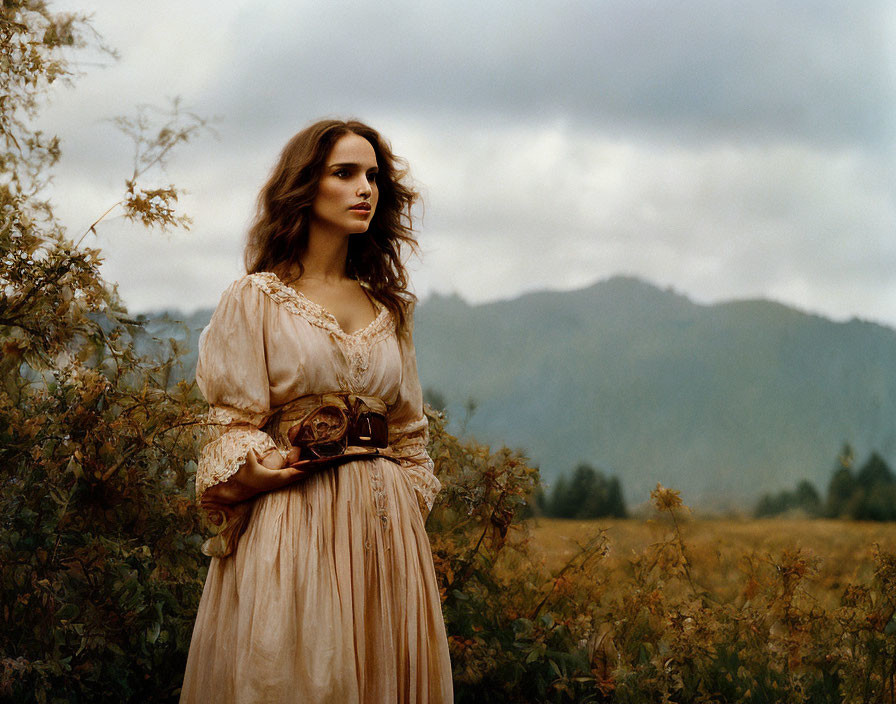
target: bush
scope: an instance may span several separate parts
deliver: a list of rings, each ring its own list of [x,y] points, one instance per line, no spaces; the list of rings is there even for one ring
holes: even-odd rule
[[[169,701],[178,687],[202,580],[198,522],[190,491],[196,414],[203,408],[190,384],[170,385],[177,345],[151,340],[127,314],[113,290],[99,275],[100,253],[72,241],[54,217],[51,204],[40,198],[59,153],[59,142],[28,127],[50,83],[70,76],[62,48],[83,46],[90,30],[80,17],[50,11],[39,2],[5,2],[0,9],[0,45],[3,62],[0,126],[4,137],[0,153],[5,175],[0,185],[0,425],[0,604],[0,697],[7,701]],[[173,188],[145,191],[138,186],[139,171],[127,182],[121,206],[126,216],[152,226],[183,222],[171,209],[178,193]],[[192,134],[192,128],[169,124],[154,138],[138,136],[137,164],[163,160],[172,146]],[[153,353],[137,353],[138,343]]]
[[[765,558],[743,555],[740,574],[728,574],[726,588],[735,598],[717,596],[694,580],[693,558],[681,530],[688,513],[676,492],[659,486],[651,495],[665,536],[632,558],[624,575],[613,573],[603,565],[610,544],[600,530],[561,569],[550,571],[532,555],[525,526],[506,522],[510,508],[518,508],[534,476],[518,464],[519,457],[459,443],[437,431],[435,451],[446,487],[429,525],[442,586],[458,702],[641,702],[718,703],[891,702],[896,658],[896,555],[874,550],[874,575],[869,583],[846,585],[839,608],[826,611],[804,588],[817,572],[817,563],[796,549]],[[718,572],[718,566],[700,564],[702,574]]]
[[[495,452],[474,442],[462,442],[444,431],[444,415],[434,414],[430,416],[431,436],[430,451],[444,487],[427,522],[441,591],[455,678],[456,702],[512,702],[573,701],[593,689],[588,635],[594,630],[588,612],[603,587],[597,582],[574,580],[606,549],[602,533],[558,573],[552,575],[530,554],[527,527],[520,519],[538,485],[538,474],[523,457],[504,448]]]

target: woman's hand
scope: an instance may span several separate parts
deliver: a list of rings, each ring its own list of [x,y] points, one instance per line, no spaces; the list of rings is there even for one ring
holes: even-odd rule
[[[260,493],[280,489],[301,479],[305,474],[301,467],[304,461],[288,465],[279,451],[272,449],[259,458],[253,449],[247,455],[246,461],[236,472],[224,482],[213,485],[204,492],[200,501],[202,508],[209,513],[210,520],[217,525],[222,522],[222,514],[229,519],[234,513],[235,505],[248,500]]]

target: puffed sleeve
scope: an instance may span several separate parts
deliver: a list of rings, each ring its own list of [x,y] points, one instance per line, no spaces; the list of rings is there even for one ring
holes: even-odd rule
[[[210,405],[207,428],[209,440],[201,450],[196,477],[196,493],[198,498],[211,486],[226,481],[245,461],[249,450],[254,449],[260,457],[277,449],[273,439],[260,429],[271,414],[270,401],[270,385],[267,372],[263,328],[266,298],[263,292],[253,285],[247,276],[231,285],[224,293],[209,323],[200,336],[196,379],[200,390]]]
[[[424,414],[422,392],[418,376],[415,352],[411,329],[398,336],[402,360],[402,376],[397,400],[388,410],[389,442],[392,455],[397,458],[409,477],[416,492],[422,513],[426,515],[432,507],[434,499],[442,486],[434,473],[434,464],[426,450],[428,439],[428,421]]]

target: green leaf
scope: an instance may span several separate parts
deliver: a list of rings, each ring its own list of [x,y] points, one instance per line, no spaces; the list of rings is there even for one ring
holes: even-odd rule
[[[161,624],[158,622],[154,622],[147,630],[147,638],[148,642],[152,644],[156,643],[160,633],[161,629]]]

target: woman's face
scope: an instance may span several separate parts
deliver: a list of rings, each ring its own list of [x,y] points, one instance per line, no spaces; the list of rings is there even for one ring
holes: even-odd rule
[[[336,141],[327,158],[318,186],[317,193],[311,208],[311,226],[346,234],[366,232],[375,211],[378,199],[376,176],[378,169],[376,154],[371,144],[365,138],[353,133],[347,133]]]

